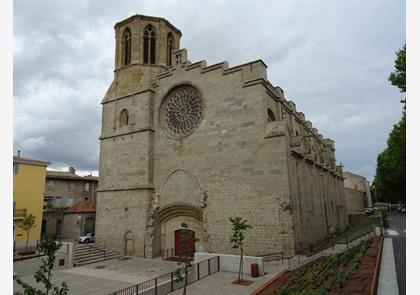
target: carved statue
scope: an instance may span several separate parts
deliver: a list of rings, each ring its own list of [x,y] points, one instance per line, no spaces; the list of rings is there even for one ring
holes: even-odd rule
[[[201,194],[200,204],[201,208],[205,208],[207,205],[207,200],[208,196],[207,191],[202,191]]]

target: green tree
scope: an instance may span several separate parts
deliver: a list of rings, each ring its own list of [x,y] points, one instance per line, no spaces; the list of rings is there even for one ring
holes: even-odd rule
[[[373,183],[375,188],[378,201],[405,202],[406,198],[406,122],[405,105],[404,107],[403,116],[399,122],[393,126],[393,129],[389,135],[387,142],[387,148],[378,155],[376,173]],[[397,57],[395,61],[395,70],[390,75],[388,79],[392,85],[397,86],[402,94],[406,92],[406,44],[403,47],[396,52]],[[400,102],[406,103],[405,99]]]
[[[401,202],[405,202],[406,198],[406,115],[404,114],[399,123],[395,124],[389,136],[386,149],[378,155],[376,173],[373,183],[377,193],[378,201]]]
[[[180,259],[179,266],[176,270],[175,273],[176,282],[184,281],[183,290],[183,295],[186,295],[186,290],[188,278],[188,267],[192,267],[191,260],[191,255],[194,251],[193,246],[194,243],[199,241],[199,239],[194,237],[193,232],[188,229],[188,225],[185,223],[181,223],[181,234],[180,238],[181,246],[181,250],[177,258]],[[184,278],[182,275],[182,270],[184,274]]]
[[[45,235],[41,237],[40,248],[42,250],[40,251],[46,255],[46,259],[42,257],[42,263],[39,270],[35,272],[34,277],[37,283],[41,282],[44,286],[45,290],[40,290],[33,287],[28,284],[20,279],[15,280],[24,290],[24,295],[64,295],[68,294],[69,289],[65,282],[62,282],[60,288],[52,284],[52,270],[54,265],[55,259],[55,254],[58,249],[62,246],[62,242],[57,242],[49,235]],[[17,292],[17,294],[22,294],[21,292]]]
[[[28,250],[28,244],[30,231],[36,226],[35,220],[35,216],[32,214],[27,215],[25,212],[21,224],[18,225],[18,227],[25,231],[26,235],[26,239],[25,250]]]
[[[404,45],[403,48],[399,49],[396,53],[397,57],[395,60],[395,68],[394,72],[391,73],[388,79],[391,83],[393,85],[398,87],[402,93],[406,93],[406,45]]]
[[[229,219],[232,225],[232,229],[233,233],[231,237],[230,238],[230,243],[232,244],[232,248],[235,249],[239,249],[240,251],[240,261],[238,273],[238,283],[240,283],[243,278],[243,248],[245,236],[246,231],[252,227],[251,225],[247,224],[248,220],[242,220],[242,218],[240,217],[230,217]]]

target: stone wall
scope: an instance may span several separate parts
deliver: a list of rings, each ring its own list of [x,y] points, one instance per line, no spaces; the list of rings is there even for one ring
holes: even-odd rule
[[[163,53],[160,47],[157,65],[134,64],[120,68],[117,55],[115,78],[103,101],[99,186],[97,206],[97,242],[123,253],[127,248],[126,234],[130,231],[130,245],[134,243],[135,255],[151,257],[159,255],[161,250],[168,249],[173,241],[173,232],[180,222],[190,222],[200,239],[200,247],[205,252],[235,253],[230,244],[231,226],[229,217],[240,216],[253,226],[246,234],[245,255],[259,255],[282,251],[289,255],[313,242],[326,237],[337,229],[343,229],[347,226],[341,166],[336,167],[334,141],[323,138],[302,113],[297,112],[294,102],[285,100],[283,90],[270,84],[267,79],[266,65],[260,60],[229,68],[227,61],[208,66],[205,61],[190,63],[185,49],[175,52],[178,61],[169,68],[162,64]],[[169,92],[186,85],[198,90],[203,102],[202,117],[194,132],[182,138],[169,133],[161,111]],[[130,19],[116,25],[117,41],[121,33],[120,28],[139,18]],[[120,119],[123,109],[129,112],[128,125],[121,124]],[[132,25],[142,28],[146,23]],[[169,25],[159,20],[159,25]]]
[[[229,216],[240,216],[254,226],[249,232],[245,246],[246,254],[255,255],[282,250],[294,252],[291,215],[286,211],[280,211],[280,203],[288,200],[287,171],[284,138],[264,137],[267,126],[267,101],[264,88],[259,85],[243,88],[244,74],[240,71],[223,76],[225,64],[208,71],[204,64],[199,66],[179,67],[172,71],[171,75],[160,79],[155,95],[155,102],[154,174],[154,184],[161,184],[174,170],[182,168],[195,178],[202,191],[206,192],[206,206],[203,210],[205,218],[203,222],[206,234],[202,244],[206,251],[221,253],[234,253],[229,242],[231,227]],[[194,133],[181,140],[177,140],[168,135],[159,120],[160,108],[167,94],[173,87],[184,84],[192,85],[200,91],[205,105],[202,122]],[[182,201],[197,205],[198,190],[190,178],[179,175],[186,180],[179,179],[173,183],[173,187],[166,192],[164,188],[157,187],[163,204],[167,205],[168,199]],[[256,69],[264,65],[260,62],[255,62],[251,65]],[[264,75],[259,71],[253,78],[258,78]],[[182,188],[187,180],[189,184],[187,190]],[[186,195],[194,197],[189,199]]]
[[[364,209],[364,204],[363,202],[364,194],[359,191],[353,189],[347,188],[345,188],[345,197],[348,214],[361,213]]]
[[[96,220],[96,239],[97,243],[107,248],[116,250],[125,253],[126,247],[126,233],[131,231],[133,235],[133,240],[129,242],[134,244],[134,255],[140,257],[145,257],[146,240],[147,220],[149,210],[148,206],[149,202],[150,194],[147,190],[123,190],[119,191],[105,191],[98,193]]]
[[[86,234],[84,230],[85,228],[85,223],[87,218],[95,218],[96,213],[65,213],[64,216],[62,238],[70,238],[75,239],[84,234]]]
[[[366,193],[366,178],[362,176],[349,172],[343,172],[344,180],[344,187],[358,191],[362,193]]]

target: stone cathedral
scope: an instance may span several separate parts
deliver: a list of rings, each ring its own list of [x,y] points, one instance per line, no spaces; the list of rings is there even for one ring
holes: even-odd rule
[[[345,204],[342,168],[336,165],[334,141],[323,137],[285,95],[281,88],[270,83],[267,78],[267,66],[261,59],[230,67],[226,61],[208,66],[205,60],[194,62],[188,61],[187,50],[180,47],[181,31],[163,18],[140,15],[135,15],[115,24],[115,61],[114,78],[102,101],[102,128],[100,138],[100,165],[97,198],[96,235],[98,243],[123,254],[149,258],[158,256],[170,249],[178,251],[180,223],[185,222],[200,241],[195,246],[195,251],[219,253],[236,253],[230,246],[231,225],[228,217],[240,216],[253,226],[248,232],[245,244],[245,255],[259,255],[283,251],[289,256],[347,227],[347,214]]]

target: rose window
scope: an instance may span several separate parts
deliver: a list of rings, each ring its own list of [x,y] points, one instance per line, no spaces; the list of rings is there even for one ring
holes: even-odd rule
[[[199,92],[194,88],[190,86],[186,86],[176,90],[170,94],[165,101],[163,107],[163,119],[166,127],[170,134],[176,137],[183,137],[192,133],[199,124],[201,122],[203,109],[203,103]]]

